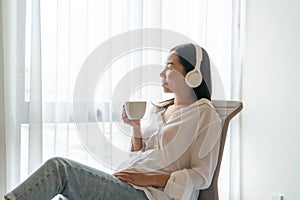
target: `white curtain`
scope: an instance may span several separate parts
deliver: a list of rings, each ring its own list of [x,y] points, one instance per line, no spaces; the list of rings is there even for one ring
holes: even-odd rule
[[[3,181],[1,180],[6,180],[6,166],[4,161],[6,160],[6,153],[5,155],[6,149],[6,144],[4,138],[5,138],[5,134],[4,129],[5,131],[4,123],[5,125],[4,118],[4,76],[3,49],[3,20],[2,1],[0,1],[0,9],[1,7],[0,14],[0,19],[1,17],[0,26],[0,31],[1,35],[0,40],[0,86],[0,139],[1,137],[0,144],[0,174],[1,182]],[[0,187],[1,195],[2,193],[2,192],[6,190],[6,185],[1,183]]]
[[[96,143],[98,150],[105,153],[105,162],[101,162],[82,144],[76,130],[73,113],[73,94],[77,76],[86,58],[98,47],[110,38],[129,31],[148,28],[154,28],[173,31],[186,36],[203,46],[208,52],[214,64],[214,77],[219,77],[223,84],[213,87],[213,99],[220,99],[238,98],[239,70],[240,65],[236,55],[239,55],[239,5],[239,0],[179,0],[175,1],[167,0],[142,1],[138,0],[56,0],[32,0],[22,1],[12,0],[2,1],[1,17],[4,29],[2,39],[1,49],[6,48],[1,54],[4,58],[1,64],[1,74],[0,78],[1,96],[0,102],[1,130],[1,194],[11,189],[25,178],[43,162],[53,156],[64,156],[92,166],[108,172],[112,171],[111,164],[120,159],[110,144],[116,146],[125,151],[129,143],[129,137],[122,133],[127,130],[114,120],[119,113],[111,108],[114,92],[120,80],[140,66],[151,65],[162,65],[167,53],[151,49],[129,52],[112,61],[100,80],[95,95],[95,111],[89,112],[80,119],[88,133],[94,132],[100,127],[104,134],[102,140],[89,142]],[[238,162],[230,158],[230,148],[228,147],[224,156],[226,160],[222,166],[220,189],[220,197],[225,200],[233,196],[239,196],[239,190],[230,189],[238,187],[239,174],[234,172],[239,169]],[[146,84],[129,94],[130,99],[158,100],[165,97],[161,92],[159,86],[154,84]],[[238,144],[237,132],[231,136],[230,144],[236,153]],[[89,113],[96,113],[97,123],[90,119]],[[235,180],[233,186],[231,180]]]
[[[0,152],[1,156],[0,175],[1,181],[0,188],[1,196],[12,186],[17,184],[19,182],[18,178],[20,174],[20,163],[19,161],[20,157],[16,157],[20,144],[20,136],[15,129],[16,125],[16,87],[14,73],[15,75],[16,53],[16,49],[15,45],[17,40],[16,33],[16,13],[16,8],[17,6],[16,1],[1,1],[1,40],[0,47],[1,51],[0,76],[0,111],[0,132],[1,150]]]
[[[241,93],[240,89],[241,81],[241,72],[242,68],[241,57],[241,39],[242,33],[241,28],[242,21],[241,16],[242,4],[243,2],[239,0],[233,0],[232,7],[232,33],[231,52],[232,52],[231,59],[231,77],[230,81],[231,93],[230,97],[234,100],[241,100]],[[240,137],[241,139],[240,130],[240,117],[238,114],[232,121],[230,125],[229,144],[229,149],[230,155],[228,160],[230,164],[229,173],[229,200],[241,200],[240,185]]]

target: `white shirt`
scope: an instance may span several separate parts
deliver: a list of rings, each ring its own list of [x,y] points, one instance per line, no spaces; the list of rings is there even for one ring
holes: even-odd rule
[[[139,171],[148,172],[169,173],[171,174],[165,188],[143,187],[133,185],[135,188],[143,190],[150,200],[167,200],[172,199],[195,200],[198,198],[199,190],[209,187],[217,164],[222,124],[220,119],[210,101],[206,99],[201,99],[188,106],[176,111],[171,115],[168,121],[164,123],[162,115],[166,108],[155,107],[150,115],[150,121],[147,127],[142,130],[143,144],[143,148],[139,151],[127,161],[121,165],[120,169],[124,169],[132,167]]]

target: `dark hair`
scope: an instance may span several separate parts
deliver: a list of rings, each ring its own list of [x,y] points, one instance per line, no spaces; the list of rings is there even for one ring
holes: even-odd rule
[[[209,57],[206,51],[201,46],[202,52],[202,60],[200,68],[203,78],[202,82],[198,87],[194,88],[193,89],[198,100],[202,98],[207,98],[205,99],[211,100],[211,85],[210,66]],[[183,44],[175,47],[171,49],[171,53],[173,51],[178,55],[180,64],[183,65],[185,72],[187,73],[195,68],[196,60],[196,52],[195,48],[193,44]]]

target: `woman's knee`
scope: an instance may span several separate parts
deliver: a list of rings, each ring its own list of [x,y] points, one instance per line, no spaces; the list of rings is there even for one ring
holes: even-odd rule
[[[64,166],[68,165],[68,160],[66,158],[60,157],[53,157],[49,159],[44,163],[45,166],[53,168],[56,168],[60,166]]]

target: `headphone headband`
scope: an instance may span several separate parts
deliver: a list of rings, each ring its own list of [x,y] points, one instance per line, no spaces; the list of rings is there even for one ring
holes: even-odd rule
[[[195,48],[196,56],[196,58],[195,69],[198,70],[201,74],[200,69],[200,68],[202,60],[202,50],[200,46],[196,44],[193,44]]]

